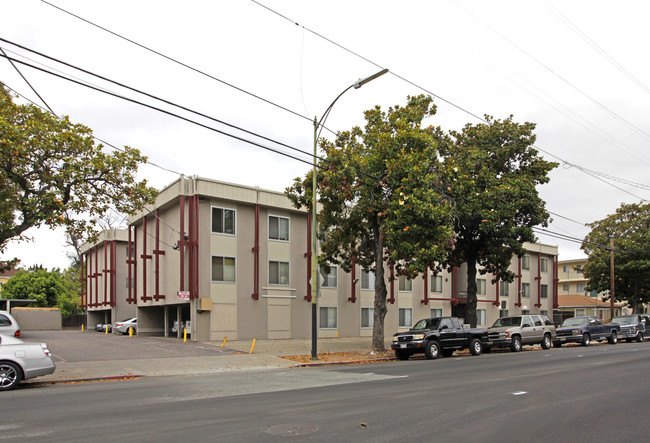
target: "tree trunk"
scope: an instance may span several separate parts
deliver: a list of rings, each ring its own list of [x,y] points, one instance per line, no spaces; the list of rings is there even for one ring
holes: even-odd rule
[[[386,305],[387,291],[384,274],[383,251],[383,240],[380,236],[379,227],[379,223],[376,216],[372,224],[373,234],[375,242],[375,288],[374,310],[373,327],[372,350],[376,352],[385,352],[384,337],[384,321],[387,311]]]
[[[476,278],[477,272],[475,259],[472,258],[467,260],[467,302],[465,323],[469,323],[470,327],[475,328],[477,327],[477,315],[476,311],[477,305],[477,297],[476,293],[477,291]]]

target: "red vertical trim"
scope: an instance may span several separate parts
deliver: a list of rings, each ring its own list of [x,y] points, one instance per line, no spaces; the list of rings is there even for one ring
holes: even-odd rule
[[[95,307],[99,305],[99,281],[98,279],[100,275],[98,271],[99,271],[98,266],[99,258],[98,247],[95,247],[95,301],[93,305]]]
[[[518,300],[516,304],[515,305],[516,307],[520,307],[522,306],[521,299],[522,281],[521,268],[521,257],[518,257],[518,272],[517,274],[518,288],[517,292],[518,296]]]
[[[87,293],[86,306],[87,308],[92,307],[92,287],[93,283],[92,268],[92,247],[87,254],[86,279],[87,277]]]
[[[500,301],[499,296],[500,296],[499,292],[500,286],[500,280],[498,279],[496,273],[495,276],[494,274],[496,281],[495,288],[495,301],[493,304],[498,307],[500,305]]]
[[[353,254],[351,257],[351,296],[347,300],[355,304],[356,300],[356,268],[354,256]]]
[[[87,306],[87,270],[86,266],[88,262],[85,260],[86,254],[82,254],[81,259],[81,276],[80,278],[82,283],[81,294],[81,308],[86,310]]]
[[[537,285],[538,303],[534,305],[537,307],[541,307],[541,252],[538,252],[537,257],[538,258],[537,275],[536,279],[537,281]]]
[[[421,301],[422,304],[428,305],[429,300],[428,297],[428,292],[429,284],[428,286],[429,278],[429,269],[430,268],[426,267],[424,273],[424,285],[423,298]]]
[[[128,234],[127,257],[126,262],[128,266],[127,273],[128,282],[127,299],[126,298],[127,303],[132,303],[135,298],[133,296],[133,291],[132,287],[134,286],[133,281],[133,267],[134,261],[132,236],[133,226],[128,226]]]
[[[154,299],[147,295],[147,260],[152,258],[152,255],[147,255],[147,221],[146,216],[143,219],[143,253],[141,254],[142,262],[142,275],[143,279],[142,283],[143,293],[140,299],[144,302]]]
[[[553,260],[553,287],[552,291],[553,297],[553,309],[557,309],[558,307],[558,282],[559,278],[558,271],[558,257],[554,255]]]
[[[452,269],[452,304],[456,305],[457,303],[458,305],[458,269],[455,265]]]
[[[180,238],[178,242],[178,245],[180,249],[180,281],[179,286],[181,291],[185,291],[185,247],[187,244],[185,238],[185,202],[187,198],[186,196],[179,197],[180,213]]]
[[[395,300],[394,293],[394,267],[391,263],[391,265],[389,265],[390,273],[390,298],[386,301],[389,303],[394,304]]]
[[[104,287],[103,300],[101,304],[105,306],[109,304],[109,275],[108,250],[109,242],[105,241],[103,243],[104,254],[104,258],[103,269]]]
[[[194,260],[195,266],[194,279],[195,291],[194,298],[199,298],[199,195],[194,195],[195,202],[194,207],[195,214],[194,215]]]
[[[303,298],[309,302],[311,302],[311,293],[312,291],[310,282],[311,280],[311,261],[312,253],[311,249],[312,241],[312,216],[311,212],[307,214],[307,251],[304,255],[307,259],[307,295]]]
[[[194,257],[193,253],[194,231],[193,219],[194,217],[194,200],[192,195],[188,199],[188,267],[188,289],[190,293],[190,297],[193,298],[194,290]]]
[[[133,289],[133,295],[131,301],[133,304],[137,303],[138,274],[137,269],[137,249],[138,243],[137,226],[134,226],[133,229],[134,238],[133,249],[132,254],[133,252],[132,262],[133,260],[133,283],[132,281]]]
[[[160,249],[160,222],[159,209],[156,209],[155,214],[155,248],[153,252],[155,256],[155,290],[153,298],[157,301],[166,297],[160,293],[160,256],[165,255],[165,251]]]
[[[260,208],[259,204],[255,204],[254,210],[255,214],[254,225],[254,245],[252,249],[253,255],[253,292],[252,297],[255,301],[259,299],[259,287],[260,271],[259,262],[260,238],[259,234],[260,226]]]

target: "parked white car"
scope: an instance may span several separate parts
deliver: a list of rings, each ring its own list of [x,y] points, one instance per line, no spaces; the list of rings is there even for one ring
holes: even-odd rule
[[[34,378],[40,376],[51,374],[55,371],[55,364],[51,357],[51,353],[45,343],[31,343],[25,342],[18,338],[8,335],[0,334],[0,391],[13,389],[18,385],[20,381]]]
[[[0,333],[15,337],[20,337],[20,328],[16,320],[6,311],[0,311]]]
[[[137,318],[132,318],[114,323],[113,327],[113,331],[122,333],[123,334],[128,334],[131,327],[133,330],[133,334],[137,334]]]

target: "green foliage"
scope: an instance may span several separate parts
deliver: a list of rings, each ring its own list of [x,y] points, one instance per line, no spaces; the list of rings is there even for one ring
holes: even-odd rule
[[[30,271],[19,270],[2,286],[1,291],[2,297],[10,299],[32,299],[36,300],[33,306],[42,307],[56,307],[59,299],[66,291],[65,285],[61,274],[57,271],[50,272],[44,269],[38,269]]]
[[[589,257],[584,269],[584,275],[589,281],[587,289],[603,292],[610,290],[611,273],[610,256],[610,239],[614,240],[615,299],[619,301],[627,301],[636,313],[640,304],[650,302],[650,204],[622,204],[615,213],[603,219],[590,224],[591,232],[586,236],[581,248]]]
[[[443,133],[437,127],[422,127],[422,120],[435,114],[432,97],[408,97],[406,107],[395,106],[384,112],[378,107],[365,112],[366,125],[363,129],[356,127],[338,134],[334,143],[321,139],[321,146],[326,160],[320,163],[318,174],[319,203],[321,207],[318,217],[318,236],[321,243],[320,265],[325,268],[335,263],[349,272],[354,262],[376,274],[373,349],[383,350],[383,322],[386,311],[386,283],[384,277],[384,259],[395,265],[396,274],[412,277],[425,271],[427,267],[436,268],[444,257],[446,248],[452,245],[451,208],[443,192],[444,188],[438,158],[438,146]],[[304,179],[297,178],[286,193],[296,207],[311,207],[312,191],[311,184],[312,176],[310,172]]]
[[[4,250],[10,239],[25,240],[23,234],[27,229],[44,225],[52,228],[63,226],[71,233],[80,237],[92,237],[96,230],[96,219],[112,208],[123,213],[130,214],[155,200],[156,191],[143,181],[136,181],[137,166],[147,161],[136,149],[125,147],[123,152],[105,153],[102,145],[95,145],[90,129],[80,124],[71,123],[67,117],[58,118],[32,105],[17,105],[4,87],[0,83],[0,253]]]
[[[531,123],[520,124],[513,122],[512,116],[502,121],[486,116],[487,124],[466,125],[461,132],[452,131],[442,155],[449,194],[454,204],[454,230],[456,234],[456,243],[446,259],[446,265],[450,268],[468,263],[468,301],[466,322],[476,327],[476,281],[477,265],[481,268],[481,274],[490,273],[495,274],[496,278],[511,282],[515,275],[508,269],[513,255],[523,256],[523,243],[536,241],[531,227],[538,225],[547,226],[549,215],[545,208],[545,202],[538,196],[537,185],[549,182],[548,174],[557,164],[543,160],[532,146],[535,140],[533,132],[535,125]]]

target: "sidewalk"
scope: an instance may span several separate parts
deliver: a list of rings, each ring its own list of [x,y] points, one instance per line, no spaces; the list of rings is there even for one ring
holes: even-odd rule
[[[254,346],[252,340],[230,341],[222,348],[222,343],[212,342],[191,343],[191,345],[217,349],[220,354],[212,356],[160,358],[67,362],[59,362],[55,372],[47,376],[40,377],[24,382],[34,384],[88,381],[106,379],[121,379],[131,377],[194,374],[209,374],[230,371],[246,371],[285,368],[300,366],[351,363],[350,361],[342,362],[313,362],[302,364],[281,357],[284,356],[311,355],[311,339],[285,339],[283,340],[256,340]],[[367,337],[357,338],[319,339],[317,345],[318,354],[359,351],[370,351],[371,339]],[[386,347],[390,350],[390,342],[386,341]]]

